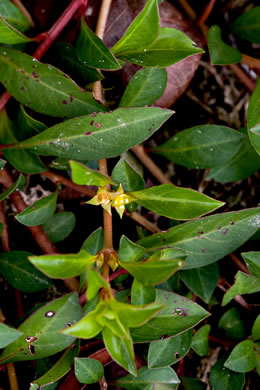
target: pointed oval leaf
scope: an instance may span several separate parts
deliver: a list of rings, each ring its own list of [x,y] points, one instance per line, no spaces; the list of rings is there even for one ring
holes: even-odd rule
[[[259,314],[255,321],[253,325],[252,332],[252,339],[255,341],[260,340],[260,316]]]
[[[240,315],[240,313],[236,307],[233,307],[224,313],[220,319],[218,325],[218,327],[224,330],[226,335],[232,339],[236,339],[243,338],[247,335],[246,334],[245,324]]]
[[[166,69],[162,68],[144,68],[135,73],[128,85],[122,97],[120,102],[119,107],[142,107],[146,105],[150,105],[160,98],[164,91],[166,87],[167,81],[167,73]]]
[[[30,27],[30,23],[27,19],[17,7],[9,0],[1,0],[0,5],[0,13],[8,23],[9,23],[15,28],[22,32],[26,31]]]
[[[76,51],[77,55],[81,62],[82,62],[88,66],[95,68],[109,70],[113,70],[120,69],[121,67],[115,56],[110,51],[103,42],[88,26],[83,17],[81,20],[81,28],[79,36],[76,43]]]
[[[61,117],[68,117],[70,118],[94,112],[103,111],[108,111],[105,107],[95,101],[91,93],[82,90],[65,74],[53,66],[41,63],[30,56],[8,47],[5,47],[0,49],[0,80],[12,96],[21,103],[36,111],[47,115]],[[52,104],[48,103],[51,96]]]
[[[75,293],[71,293],[52,301],[35,312],[21,324],[18,330],[24,334],[6,348],[0,358],[0,362],[7,362],[38,359],[53,355],[68,347],[76,338],[59,333],[59,330],[77,322],[81,317],[82,313],[81,308],[78,302],[78,295]]]
[[[201,216],[222,206],[224,203],[213,199],[205,195],[193,190],[177,187],[171,184],[161,184],[163,185],[156,186],[140,191],[130,192],[129,194],[136,199],[136,202],[160,215],[167,216],[165,217],[181,220],[186,220],[195,218]]]
[[[130,191],[141,190],[145,188],[145,184],[143,179],[137,172],[126,160],[122,158],[119,161],[114,168],[111,176],[112,180],[118,184],[121,184],[125,192],[126,191]]]
[[[70,165],[72,172],[72,181],[77,184],[82,185],[101,186],[105,186],[109,184],[113,184],[113,181],[108,177],[96,171],[90,169],[85,165],[75,161],[70,161]]]
[[[225,356],[217,360],[217,361],[212,368],[210,372],[210,383],[214,390],[228,390],[232,389],[241,390],[244,388],[245,380],[245,374],[237,373],[232,371],[227,368],[224,367],[224,363],[226,359]]]
[[[69,120],[54,126],[31,138],[21,143],[10,148],[24,148],[29,149],[40,154],[57,156],[79,160],[94,160],[104,158],[114,157],[150,137],[173,113],[169,110],[147,107],[149,108],[123,109],[118,109],[111,113],[92,115],[82,117]]]
[[[181,278],[185,285],[194,293],[207,303],[209,302],[218,282],[219,274],[219,268],[217,263],[214,263],[207,266],[198,268],[192,270],[180,271]]]
[[[53,366],[43,375],[39,378],[33,381],[32,384],[37,384],[43,388],[43,390],[45,386],[48,388],[47,386],[56,382],[63,377],[69,372],[74,361],[74,357],[78,355],[79,351],[79,343],[75,344],[73,344],[67,349]]]
[[[202,49],[195,47],[195,43],[182,32],[173,28],[161,27],[159,37],[150,45],[145,48],[136,45],[133,49],[117,54],[119,58],[132,63],[145,67],[160,67],[164,68],[174,64],[192,55],[196,54],[203,53]]]
[[[259,6],[250,9],[246,12],[240,16],[231,24],[230,29],[233,33],[241,37],[242,38],[254,43],[260,43],[260,27],[259,23],[260,17],[260,8]]]
[[[134,360],[134,354],[132,341],[130,336],[119,336],[113,333],[109,328],[105,327],[102,332],[104,343],[107,350],[113,359],[115,361],[133,375],[137,373]]]
[[[245,294],[255,293],[260,291],[260,279],[244,273],[240,271],[239,270],[235,277],[235,282],[233,286],[226,292],[223,298],[222,305],[224,306],[228,304],[235,296]]]
[[[144,342],[156,340],[165,335],[171,336],[176,335],[193,327],[207,317],[209,313],[197,304],[185,298],[171,292],[158,289],[156,291],[156,302],[165,304],[165,308],[161,310],[158,314],[141,327],[137,328],[131,329],[131,334],[135,342]]]
[[[40,225],[46,222],[54,213],[56,208],[57,198],[57,192],[54,193],[43,198],[37,201],[19,214],[14,217],[21,223],[27,226],[35,226]]]
[[[174,337],[165,338],[165,339],[152,342],[149,347],[148,356],[148,368],[157,368],[170,366],[174,364],[183,358],[187,354],[190,349],[192,340],[192,334],[193,334],[192,330],[188,330],[188,331]]]
[[[250,99],[248,108],[247,117],[247,124],[249,137],[252,144],[258,154],[260,154],[260,112],[259,108],[260,104],[260,81],[258,78],[255,89]]]
[[[241,133],[228,127],[215,125],[203,125],[201,126],[197,126],[182,131],[155,149],[154,151],[174,162],[189,168],[197,168],[195,169],[209,168],[220,165],[223,166],[223,163],[231,159],[238,151],[245,136]]]
[[[68,278],[76,276],[80,274],[84,271],[86,271],[87,267],[95,261],[96,256],[93,256],[84,250],[82,250],[78,253],[72,254],[59,254],[49,255],[33,256],[29,256],[29,259],[33,265],[39,269],[48,276],[52,278]]]
[[[90,235],[84,242],[81,248],[85,250],[92,255],[96,255],[103,247],[104,241],[104,231],[102,227],[100,227],[92,233]]]
[[[75,363],[75,375],[77,379],[80,383],[91,384],[95,383],[102,379],[104,375],[104,369],[102,364],[97,360],[90,358],[76,358],[74,359]]]
[[[67,237],[68,237],[75,227],[76,221],[75,215],[71,212],[60,212],[56,214],[55,214],[45,222],[42,226],[43,229],[52,242],[55,243],[61,241],[62,241]]]
[[[21,173],[19,176],[13,184],[5,191],[0,194],[0,202],[7,198],[10,195],[18,188],[20,188],[21,184],[25,179],[23,175]]]
[[[5,278],[8,282],[12,286],[20,291],[31,293],[41,291],[45,289],[50,287],[52,284],[51,280],[44,275],[40,272],[29,262],[27,258],[32,254],[28,252],[18,251],[12,251],[8,252],[0,252],[0,271]]]
[[[250,252],[244,253],[241,254],[246,263],[247,266],[251,274],[256,277],[260,278],[260,252],[253,252],[254,251]]]
[[[17,30],[7,22],[1,14],[0,15],[0,43],[7,44],[11,44],[9,45],[16,44],[27,43],[31,41],[31,39],[24,36],[21,32]]]
[[[159,33],[159,15],[157,3],[157,0],[149,0],[142,11],[134,20],[129,27],[121,39],[116,43],[112,49],[112,51],[115,55],[120,57],[121,54],[127,52],[134,50],[138,47],[144,49],[154,41],[157,37]]]
[[[184,249],[188,255],[183,269],[189,269],[201,267],[215,262],[238,248],[252,236],[260,226],[260,208],[254,208],[205,217],[199,220],[192,221],[173,227],[166,232],[156,234],[138,241],[139,245],[143,246],[149,250],[166,247],[176,247]]]
[[[142,247],[136,244],[131,241],[125,236],[123,235],[120,240],[120,248],[118,254],[119,257],[122,262],[133,262],[140,259],[143,255],[145,251]]]
[[[132,375],[128,375],[114,382],[116,384],[123,388],[130,390],[135,390],[154,389],[161,388],[157,386],[164,385],[169,385],[171,389],[177,389],[180,383],[180,381],[173,369],[169,367],[157,369],[149,369],[148,367],[144,367],[139,369],[136,377]]]
[[[254,369],[256,364],[256,359],[254,349],[254,343],[250,340],[245,340],[240,343],[234,348],[226,361],[225,360],[224,366],[229,369],[233,371],[241,373],[248,372]]]
[[[200,356],[206,356],[208,353],[209,346],[208,337],[210,332],[211,326],[207,324],[207,325],[202,326],[195,334],[193,337],[191,346],[194,351]]]
[[[131,303],[134,305],[143,305],[151,303],[155,301],[156,295],[156,291],[154,287],[150,286],[145,286],[141,283],[134,279],[131,290]]]
[[[4,348],[8,345],[15,341],[16,339],[22,335],[22,333],[17,330],[2,323],[0,323],[0,348]]]
[[[241,61],[242,55],[239,50],[225,43],[222,39],[222,33],[221,29],[218,25],[214,25],[209,28],[208,34],[208,46],[210,54],[211,62],[214,65],[220,65],[233,64]]]
[[[20,110],[18,116],[18,122],[17,124],[19,128],[19,133],[17,133],[17,138],[21,141],[30,137],[34,136],[34,135],[39,133],[47,128],[47,126],[41,122],[35,119],[28,114],[23,105],[20,105]]]

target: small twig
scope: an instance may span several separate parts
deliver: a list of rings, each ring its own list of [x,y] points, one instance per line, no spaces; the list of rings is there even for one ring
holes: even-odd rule
[[[251,69],[252,68],[260,69],[260,59],[255,58],[244,54],[243,53],[241,63],[248,65]]]
[[[233,298],[236,302],[249,311],[252,311],[252,309],[251,307],[245,300],[242,296],[238,295]],[[225,282],[225,281],[221,279],[219,283],[218,282],[217,287],[223,291],[225,294],[227,290],[224,286]]]
[[[19,390],[18,380],[17,379],[14,363],[8,363],[7,365],[8,379],[9,377],[10,390]]]
[[[35,24],[30,14],[24,6],[20,0],[11,0],[17,7],[26,18],[28,20],[32,27],[35,27]]]
[[[182,7],[191,20],[196,20],[197,17],[195,12],[192,7],[191,7],[187,1],[188,0],[178,0],[179,3]]]
[[[1,222],[3,226],[3,230],[1,236],[2,246],[4,251],[10,251],[10,245],[9,240],[8,231],[5,214],[4,211],[3,202],[0,202],[0,222]]]
[[[206,5],[202,14],[197,23],[200,28],[204,23],[205,23],[212,11],[214,7],[216,0],[210,0],[207,5]]]
[[[131,213],[126,210],[125,209],[125,214],[132,219],[142,226],[147,230],[151,232],[152,233],[159,233],[161,230],[155,225],[138,213],[136,212]]]
[[[31,233],[36,242],[41,249],[45,254],[51,254],[58,253],[57,249],[45,233],[41,226],[27,226],[27,228]],[[14,191],[10,196],[13,203],[19,213],[21,213],[27,206],[18,191]],[[9,188],[14,183],[11,177],[8,173],[5,168],[0,171],[0,183],[2,183],[5,188]],[[64,283],[69,290],[74,291],[78,290],[78,282],[76,278],[70,278],[68,279],[64,279]]]
[[[138,158],[150,172],[160,183],[165,184],[171,184],[171,181],[166,177],[162,171],[153,161],[144,151],[144,149],[142,145],[137,145],[131,149],[135,154]]]
[[[242,262],[234,253],[230,253],[229,256],[233,262],[234,263],[235,263],[239,270],[245,273],[249,274],[249,272],[247,268]]]
[[[222,345],[226,347],[229,347],[235,344],[237,344],[233,341],[227,340],[223,340],[215,337],[211,335],[208,336],[209,341],[210,341],[217,344]]]
[[[248,77],[246,73],[236,64],[232,64],[228,66],[232,69],[233,72],[240,80],[252,94],[253,90],[254,91],[256,83],[255,85],[255,83],[252,79]]]

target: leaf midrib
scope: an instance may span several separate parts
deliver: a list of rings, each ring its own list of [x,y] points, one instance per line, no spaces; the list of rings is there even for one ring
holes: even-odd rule
[[[174,148],[164,149],[163,146],[156,149],[154,150],[157,152],[170,153],[174,152],[175,153],[181,153],[187,151],[193,150],[197,150],[210,147],[215,146],[226,144],[234,142],[238,142],[244,140],[241,138],[237,139],[233,139],[225,140],[221,142],[213,142],[209,144],[202,144],[198,145],[190,146],[179,148]]]

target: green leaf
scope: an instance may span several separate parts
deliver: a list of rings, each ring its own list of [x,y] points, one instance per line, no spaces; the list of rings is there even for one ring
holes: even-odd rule
[[[172,274],[176,272],[183,266],[184,262],[178,258],[173,259],[169,260],[156,260],[148,259],[147,261],[137,262],[127,262],[123,261],[119,264],[130,273],[136,280],[145,285],[156,285],[160,283],[169,278]]]
[[[22,335],[22,333],[17,330],[6,325],[2,323],[0,323],[0,348],[4,348],[8,345],[15,341],[16,339]]]
[[[9,196],[18,188],[20,188],[21,183],[25,180],[24,176],[21,174],[20,174],[15,182],[5,191],[0,194],[0,202],[7,198]]]
[[[47,275],[52,278],[68,278],[73,277],[78,275],[84,271],[87,270],[88,266],[94,262],[96,257],[91,255],[84,250],[81,250],[80,252],[73,254],[58,254],[50,255],[30,256],[29,259],[33,265],[39,269]]]
[[[101,69],[112,70],[120,69],[121,67],[119,63],[115,57],[105,45],[101,39],[90,29],[83,18],[81,20],[81,27],[79,36],[76,43],[76,52],[78,57],[82,63],[90,67]]]
[[[221,165],[232,158],[238,151],[245,136],[239,132],[225,126],[213,125],[202,125],[181,131],[163,144],[154,149],[155,152],[167,158],[175,163],[182,165],[188,168],[197,168],[195,169],[209,168]]]
[[[39,133],[47,128],[47,126],[41,122],[35,119],[28,114],[25,109],[21,104],[20,106],[20,110],[18,116],[18,121],[17,125],[19,128],[19,133],[17,133],[17,138],[21,141],[25,139],[33,136],[38,133]]]
[[[246,335],[245,325],[243,320],[241,318],[239,311],[234,307],[224,313],[222,317],[220,319],[218,325],[218,327],[224,329],[224,330],[226,334],[229,338],[234,339],[244,338]]]
[[[173,336],[185,331],[193,327],[207,317],[210,314],[200,306],[192,301],[189,300],[169,291],[157,289],[156,292],[156,302],[167,305],[159,313],[140,328],[131,329],[131,334],[135,342],[145,342],[159,339],[164,335]]]
[[[129,195],[136,199],[136,202],[158,214],[169,218],[181,220],[186,220],[195,218],[201,216],[222,206],[224,203],[215,200],[207,196],[193,190],[174,186],[171,184],[161,184],[163,185],[156,186],[140,191],[130,192]]]
[[[130,335],[127,337],[123,335],[119,336],[113,333],[109,328],[105,327],[102,332],[103,340],[106,348],[109,353],[113,359],[115,361],[133,375],[136,375],[136,369],[134,361],[134,354],[132,341]]]
[[[180,272],[181,278],[186,286],[194,293],[201,298],[204,302],[209,303],[212,295],[216,287],[219,275],[219,268],[217,263],[214,263],[207,266],[201,267],[196,269],[183,271]]]
[[[193,334],[192,330],[188,330],[188,331],[174,337],[166,338],[162,340],[158,340],[151,343],[149,347],[148,356],[148,368],[158,368],[163,367],[170,366],[174,364],[180,360],[187,354],[190,349],[192,340],[192,334]]]
[[[253,325],[252,332],[252,340],[256,341],[260,340],[260,316],[259,314],[255,321]]]
[[[247,117],[247,124],[249,137],[252,144],[258,154],[260,154],[260,112],[259,108],[260,104],[260,79],[258,79],[256,85],[255,89],[250,99],[248,108]]]
[[[169,367],[157,369],[149,369],[148,367],[144,367],[139,369],[136,378],[132,375],[128,375],[114,382],[117,385],[125,389],[132,390],[143,390],[158,389],[158,385],[162,384],[169,385],[171,389],[177,389],[180,381],[173,369]]]
[[[73,365],[74,357],[78,355],[79,349],[79,345],[74,344],[68,348],[62,355],[54,365],[43,375],[39,378],[33,381],[32,383],[34,384],[38,384],[39,385],[41,389],[46,387],[48,389],[48,385],[56,382],[67,374],[70,370],[72,365]]]
[[[35,268],[28,260],[27,257],[32,254],[28,252],[18,251],[12,251],[8,252],[0,252],[0,271],[9,284],[20,291],[31,293],[41,291],[45,289],[50,287],[52,284],[51,280],[49,279]]]
[[[88,280],[87,293],[87,297],[88,301],[92,300],[96,295],[100,289],[101,288],[105,288],[109,290],[109,283],[96,271],[90,267],[88,269]]]
[[[92,233],[90,235],[84,242],[81,249],[83,249],[92,255],[96,255],[103,247],[104,241],[104,231],[102,227],[100,227]]]
[[[14,217],[19,221],[19,222],[27,226],[35,226],[40,225],[46,222],[54,213],[56,208],[57,198],[58,194],[55,192],[37,201],[33,204],[29,206],[23,211]]]
[[[137,172],[126,160],[122,158],[119,161],[113,169],[111,177],[113,181],[119,184],[122,184],[124,191],[130,191],[141,190],[145,188],[145,184],[143,179]]]
[[[137,243],[150,251],[158,248],[169,247],[177,247],[185,250],[188,256],[183,269],[189,269],[201,267],[215,262],[238,248],[252,236],[256,232],[260,225],[260,208],[252,208],[239,211],[215,215],[203,218],[178,225],[170,229],[164,233],[158,233],[140,240]]]
[[[78,80],[83,82],[87,84],[103,79],[102,74],[97,70],[89,67],[84,64],[78,60],[76,53],[76,49],[71,45],[66,42],[57,42],[54,46],[55,53],[62,63],[63,69],[71,75],[76,81]]]
[[[117,56],[121,58],[122,53],[126,53],[130,52],[135,51],[137,47],[143,50],[149,45],[158,37],[159,33],[159,15],[157,3],[157,0],[149,0],[143,9],[130,25],[125,33],[121,39],[116,43],[112,49],[112,52]]]
[[[253,251],[251,252],[243,253],[241,254],[249,270],[252,275],[258,278],[260,278],[260,252],[253,252]]]
[[[225,356],[217,360],[217,361],[212,368],[210,372],[210,383],[213,389],[216,390],[228,390],[232,389],[241,390],[244,388],[245,380],[245,375],[243,374],[234,372],[224,367],[225,357]]]
[[[120,248],[118,252],[118,255],[120,259],[124,266],[124,262],[134,262],[142,257],[145,251],[145,249],[139,245],[138,245],[134,243],[125,236],[123,235],[120,240]]]
[[[223,306],[224,306],[230,302],[235,296],[245,294],[255,293],[260,291],[260,279],[244,273],[240,271],[238,271],[235,278],[235,282],[233,286],[226,292],[223,298],[222,305]]]
[[[6,161],[2,159],[0,159],[0,171],[3,169],[6,163]]]
[[[75,293],[69,294],[50,302],[35,312],[21,324],[18,330],[24,334],[6,348],[0,358],[0,362],[3,363],[26,360],[33,360],[42,358],[56,354],[71,345],[76,338],[59,333],[59,330],[77,322],[81,317],[81,308],[78,302],[78,295]]]
[[[202,326],[195,334],[193,337],[191,346],[194,351],[200,356],[206,356],[208,353],[209,345],[208,340],[208,336],[210,332],[211,326],[207,324],[207,325]]]
[[[260,16],[260,7],[254,7],[249,10],[240,16],[231,24],[230,28],[231,32],[241,37],[242,38],[254,43],[260,43],[260,22],[259,24]]]
[[[74,117],[98,111],[108,111],[105,107],[95,101],[91,93],[83,91],[65,74],[53,66],[41,63],[30,56],[8,47],[5,47],[0,50],[0,80],[12,96],[21,103],[36,111],[47,115],[61,117]],[[51,98],[52,104],[49,104]]]
[[[30,27],[30,23],[27,19],[17,7],[9,0],[1,0],[0,5],[0,13],[8,23],[12,25],[15,28],[22,32],[26,31]]]
[[[142,107],[146,105],[150,105],[160,98],[164,91],[166,87],[167,81],[167,73],[166,69],[162,68],[146,68],[142,69],[135,73],[128,85],[122,97],[120,102],[119,107]]]
[[[45,222],[42,226],[43,229],[52,242],[55,243],[61,241],[62,241],[67,237],[68,237],[75,227],[76,221],[75,215],[71,212],[60,212],[56,214],[55,214]]]
[[[227,360],[225,361],[224,366],[229,369],[233,371],[241,373],[248,372],[254,369],[256,364],[256,360],[254,350],[254,343],[250,340],[245,340],[241,342],[232,350],[232,351]]]
[[[90,358],[75,358],[75,375],[79,382],[81,383],[92,384],[98,382],[104,375],[104,369],[102,364],[97,360]]]
[[[181,377],[181,383],[184,389],[185,390],[206,390],[207,386],[207,384],[201,381],[196,378],[185,377]]]
[[[60,123],[25,141],[9,148],[28,148],[37,153],[46,155],[50,155],[79,160],[94,160],[104,158],[114,157],[150,137],[173,113],[169,110],[147,107],[149,108],[123,109],[118,109],[113,112],[105,114],[103,113],[73,119]]]
[[[207,176],[207,180],[213,179],[217,182],[223,182],[221,183],[229,182],[233,182],[242,180],[250,176],[256,172],[260,169],[260,156],[256,152],[247,136],[242,142],[238,151],[230,160],[213,168]]]
[[[209,28],[208,34],[208,46],[212,65],[222,65],[233,64],[241,61],[242,55],[239,50],[225,43],[222,39],[222,33],[221,29],[218,25],[214,25]]]
[[[156,291],[154,287],[150,286],[145,286],[141,283],[134,279],[131,290],[131,303],[134,305],[143,305],[151,303],[155,301],[156,295]]]
[[[9,150],[5,149],[4,155],[9,162],[18,170],[25,173],[38,173],[48,170],[41,162],[37,156],[27,151],[23,150]],[[0,142],[4,144],[12,144],[17,142],[15,135],[14,136],[16,127],[15,125],[8,117],[5,110],[1,110],[0,115]]]
[[[96,171],[90,169],[85,165],[81,163],[79,163],[75,161],[70,161],[70,165],[72,172],[72,181],[77,184],[81,185],[102,186],[103,186],[114,183],[110,180],[110,178]]]
[[[31,39],[26,37],[7,22],[1,14],[0,16],[0,43],[7,44],[11,44],[9,45],[15,44],[26,43],[31,41]]]
[[[174,64],[192,55],[196,54],[203,53],[202,49],[195,47],[195,43],[182,32],[171,28],[164,27],[161,28],[159,37],[151,44],[145,48],[142,47],[135,44],[135,48],[116,54],[120,59],[145,67],[160,67],[164,68]]]

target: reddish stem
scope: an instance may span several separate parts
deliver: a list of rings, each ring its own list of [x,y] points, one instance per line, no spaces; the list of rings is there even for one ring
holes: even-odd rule
[[[198,21],[198,26],[200,26],[200,27],[205,23],[212,11],[215,4],[216,0],[210,0],[208,4],[206,6],[201,16]]]
[[[66,9],[53,26],[46,34],[46,36],[44,40],[39,46],[36,50],[33,55],[37,60],[40,60],[66,26],[72,18],[79,8],[80,10],[81,6],[83,11],[87,9],[88,0],[74,0]],[[5,106],[11,97],[8,91],[5,91],[0,98],[0,110],[2,110]]]
[[[128,272],[128,271],[122,268],[120,269],[112,274],[111,274],[109,278],[109,282],[113,281],[115,279],[120,276],[124,274],[127,274]]]

